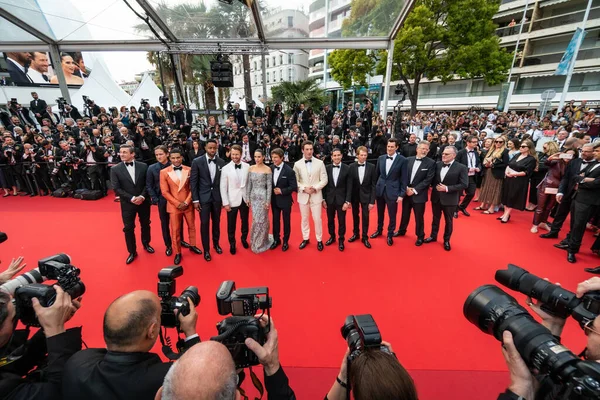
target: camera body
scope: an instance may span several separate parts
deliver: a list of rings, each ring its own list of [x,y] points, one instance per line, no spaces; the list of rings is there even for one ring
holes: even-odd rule
[[[379,329],[371,314],[363,315],[348,315],[341,329],[342,336],[347,342],[350,352],[349,361],[353,360],[360,354],[368,349],[377,349],[390,354],[388,347],[381,345],[382,339]]]
[[[200,302],[200,296],[196,287],[192,286],[187,287],[179,296],[174,296],[176,289],[176,283],[175,279],[183,274],[183,266],[174,266],[161,269],[158,274],[159,281],[157,287],[157,293],[161,300],[161,325],[168,328],[179,328],[179,321],[175,312],[176,310],[186,317],[190,312],[190,308],[188,298],[190,298],[196,307]]]

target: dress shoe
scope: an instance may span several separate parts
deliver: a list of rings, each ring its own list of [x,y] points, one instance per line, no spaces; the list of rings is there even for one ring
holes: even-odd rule
[[[171,247],[167,247],[165,252],[166,256],[171,256],[172,254],[172,249]]]
[[[249,245],[246,239],[242,239],[241,242],[242,246],[244,249],[248,249],[249,247]]]
[[[467,208],[459,208],[459,211],[463,214],[468,217],[470,216],[470,213],[465,209]]]
[[[567,261],[570,263],[576,263],[576,260],[575,253],[568,252],[567,255]]]
[[[398,237],[405,236],[406,234],[406,232],[399,231],[395,231],[397,232],[394,232],[392,236],[394,237]]]
[[[271,244],[270,249],[270,250],[274,250],[275,249],[281,244],[280,241],[275,241]]]
[[[392,246],[393,244],[393,240],[392,236],[388,236],[390,237],[387,237],[387,244],[388,246]]]
[[[335,242],[335,239],[332,235],[325,243],[326,246],[329,246]]]
[[[380,230],[378,230],[371,235],[370,236],[371,239],[374,239],[382,235],[382,231]]]
[[[423,243],[428,244],[426,243],[436,242],[436,238],[430,237],[428,237],[423,240]]]
[[[174,259],[174,263],[175,265],[179,265],[181,262],[182,256],[179,252],[179,254],[176,254]]]
[[[583,270],[590,273],[599,274],[600,274],[600,266],[593,268],[586,268]]]
[[[569,248],[569,245],[568,244],[558,243],[559,244],[554,244],[553,246],[559,249],[561,249],[565,250]]]
[[[415,241],[415,246],[421,246],[424,242],[424,240],[422,239],[417,239],[416,243]]]
[[[216,253],[218,254],[222,254],[223,252],[220,246],[218,245],[220,244],[216,244],[213,246]]]
[[[367,240],[366,238],[362,240],[363,243],[366,248],[370,249],[371,247],[371,245],[369,241],[368,242],[368,238]]]
[[[137,256],[137,253],[130,253],[127,259],[126,260],[126,264],[131,264]]]
[[[351,236],[348,240],[349,243],[351,243],[357,240],[358,240],[359,236],[358,238],[358,235],[355,235]]]
[[[282,251],[284,252],[288,250],[289,248],[289,246],[287,242],[286,242],[284,243],[283,243],[282,247]]]
[[[451,249],[450,242],[448,241],[444,241],[444,242],[443,246],[446,251],[450,251]]]
[[[155,251],[149,244],[146,244],[145,246],[144,244],[144,248],[147,252],[151,254],[155,253]]]
[[[554,232],[550,231],[550,232],[539,235],[540,238],[558,238],[558,232]]]
[[[202,254],[202,252],[198,247],[194,246],[190,246],[190,251],[196,254]]]
[[[317,247],[318,251],[323,251],[324,247],[322,241],[318,241],[317,243]]]
[[[190,248],[191,246],[190,244],[182,240],[181,242],[181,246],[185,248]]]
[[[345,247],[344,244],[344,240],[339,240],[339,244],[338,245],[339,251],[344,251]]]
[[[458,217],[458,212],[454,212],[453,214],[453,218],[457,219]]]
[[[299,249],[303,249],[309,244],[309,240],[304,240],[300,243],[299,248]]]
[[[211,257],[209,252],[205,250],[204,254],[204,258],[206,262],[211,261]]]
[[[500,222],[504,224],[509,222],[511,217],[510,214],[506,220],[505,220],[501,218],[500,221]]]
[[[235,255],[236,253],[236,246],[235,244],[231,244],[230,247],[230,253],[231,255]]]

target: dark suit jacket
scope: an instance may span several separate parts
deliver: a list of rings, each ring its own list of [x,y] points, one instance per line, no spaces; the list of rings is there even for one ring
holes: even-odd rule
[[[351,196],[352,202],[358,202],[364,204],[366,203],[371,204],[375,204],[376,181],[377,183],[376,169],[375,165],[367,162],[363,168],[365,168],[365,174],[361,185],[358,172],[359,167],[357,162],[353,162],[349,168],[349,173],[352,184],[352,194]]]
[[[468,160],[468,152],[466,148],[463,149],[458,151],[457,155],[455,159],[458,162],[468,167],[469,167]],[[481,162],[479,155],[476,150],[474,150],[475,168],[479,168],[480,172],[483,170]],[[475,173],[477,175],[480,173]]]
[[[396,199],[399,197],[404,197],[406,190],[406,177],[405,173],[406,163],[406,158],[399,154],[396,154],[392,165],[388,174],[386,174],[386,160],[387,154],[379,156],[377,163],[377,176],[376,193],[377,197],[382,197],[386,193],[389,199]]]
[[[194,202],[206,203],[213,202],[221,203],[220,186],[221,169],[225,166],[225,161],[217,156],[215,156],[216,172],[214,182],[211,182],[210,171],[208,167],[208,161],[206,156],[196,158],[192,163],[190,181],[192,193],[192,198]]]
[[[161,163],[157,162],[153,164],[148,167],[146,182],[146,187],[147,191],[151,197],[152,203],[166,203],[166,199],[162,195],[160,187],[160,171],[170,165],[169,161],[163,166]]]
[[[416,143],[412,144],[408,143],[404,145],[403,144],[401,152],[403,156],[407,158],[409,157],[416,156],[416,152],[418,144]]]
[[[30,101],[30,107],[31,111],[35,114],[40,114],[42,117],[46,112],[47,103],[43,100],[39,99],[37,101],[37,107],[36,104],[36,100],[34,100]]]
[[[585,178],[592,178],[595,180],[591,182],[582,182],[578,184],[578,189],[574,195],[574,199],[578,202],[585,204],[588,204],[598,206],[600,205],[600,166],[595,167],[591,166],[586,169],[584,173],[584,177],[580,177],[580,182]]]
[[[111,183],[115,192],[120,198],[120,204],[122,209],[131,209],[138,206],[130,202],[133,196],[143,196],[146,202],[150,203],[150,197],[147,192],[146,182],[148,166],[145,163],[134,161],[135,165],[135,175],[136,179],[135,183],[132,181],[130,176],[124,163],[122,162],[116,165],[111,168]]]
[[[12,61],[6,60],[7,69],[9,73],[11,79],[14,83],[18,85],[21,84],[30,84],[31,82],[26,73],[24,72],[15,65]]]
[[[443,162],[436,162],[436,171],[433,182],[433,189],[431,198],[432,202],[439,202],[443,206],[457,206],[459,203],[459,198],[462,191],[467,188],[469,183],[468,176],[468,168],[462,164],[454,161],[451,166],[444,179],[441,179],[441,171],[443,166]],[[438,183],[448,186],[448,192],[440,192],[435,188]]]
[[[323,197],[327,205],[341,206],[346,202],[350,203],[352,199],[352,180],[350,176],[350,168],[347,164],[340,163],[340,170],[337,182],[337,187],[334,183],[333,174],[333,164],[326,165],[326,170],[328,177],[328,183],[323,189]]]
[[[282,194],[278,195],[272,194],[271,199],[271,203],[281,209],[291,207],[293,202],[292,193],[298,190],[296,176],[293,170],[289,165],[282,163],[282,169],[278,177],[278,182],[273,184],[273,189],[277,188],[281,189]],[[273,172],[274,170],[275,166],[274,164],[270,166]]]
[[[436,163],[431,158],[425,157],[421,159],[421,164],[418,169],[413,180],[411,182],[411,177],[414,164],[416,160],[416,157],[409,157],[407,160],[406,177],[407,187],[413,188],[417,193],[412,196],[413,203],[424,203],[428,201],[428,196],[429,188],[435,176],[436,168]]]
[[[238,111],[234,110],[234,113],[233,111],[234,120],[238,125],[238,127],[247,126],[247,124],[245,118],[244,111],[240,109],[236,110]]]
[[[569,162],[566,167],[558,189],[558,193],[562,193],[566,197],[571,197],[576,184],[581,181],[580,174],[586,172],[594,163],[590,163],[588,167],[583,170],[582,172],[580,171],[583,161],[580,157]]]

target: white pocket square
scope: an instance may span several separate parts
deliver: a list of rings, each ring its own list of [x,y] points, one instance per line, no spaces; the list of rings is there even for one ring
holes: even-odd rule
[[[426,171],[429,169],[427,168],[423,169],[420,170],[422,171]]]

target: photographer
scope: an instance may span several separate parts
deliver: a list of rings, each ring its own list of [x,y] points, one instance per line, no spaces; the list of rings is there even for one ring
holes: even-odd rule
[[[101,163],[105,162],[104,150],[101,146],[100,132],[99,129],[94,129],[92,137],[86,137],[84,140],[85,146],[81,152],[80,157],[87,164],[86,171],[90,184],[89,190],[101,190],[103,193],[106,192],[103,176],[104,176],[104,167]]]
[[[16,144],[15,141],[9,133],[4,133],[4,143],[0,151],[0,164],[4,164],[3,172],[8,186],[13,188],[13,196],[17,196],[17,185],[19,186],[19,190],[25,193],[21,195],[26,195],[28,194],[26,185],[22,175],[22,166],[23,146],[20,144]]]
[[[103,327],[107,349],[86,349],[74,355],[66,365],[63,382],[63,399],[84,399],[88,400],[99,399],[153,399],[171,365],[170,362],[163,363],[158,355],[150,352],[158,339],[161,326],[161,303],[156,294],[148,291],[134,291],[118,298],[111,303],[105,313]],[[181,331],[186,335],[184,347],[185,351],[200,341],[196,331],[197,314],[193,302],[189,301],[191,310],[187,316],[178,315]]]
[[[17,319],[17,311],[8,293],[0,291],[0,393],[2,399],[61,399],[60,390],[64,367],[67,360],[75,353],[81,349],[81,328],[75,328],[66,330],[64,325],[74,314],[80,306],[80,302],[76,300],[71,300],[70,296],[62,290],[60,286],[55,285],[56,297],[54,304],[49,307],[42,307],[36,297],[32,301],[34,310],[42,329],[39,330],[28,340],[29,330],[15,330]]]

